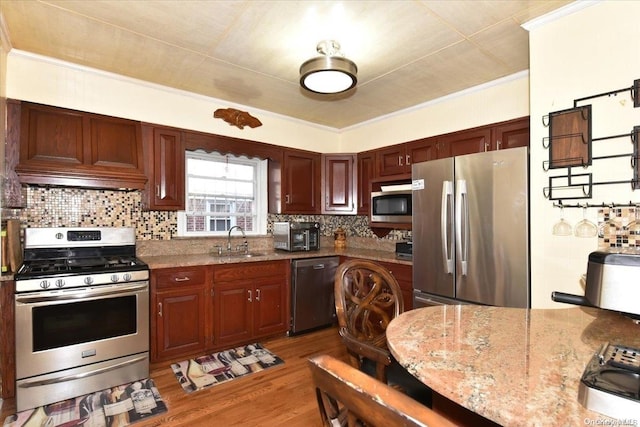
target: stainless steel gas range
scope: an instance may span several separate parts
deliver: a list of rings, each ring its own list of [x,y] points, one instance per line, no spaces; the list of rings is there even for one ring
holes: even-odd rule
[[[16,357],[16,398],[18,411],[36,407],[148,377],[149,371],[149,270],[147,265],[135,257],[135,232],[133,228],[101,227],[97,228],[29,228],[25,230],[24,263],[15,275]]]

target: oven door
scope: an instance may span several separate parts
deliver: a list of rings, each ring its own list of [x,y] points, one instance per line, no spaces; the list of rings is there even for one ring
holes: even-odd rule
[[[149,351],[149,298],[148,281],[63,290],[57,290],[20,294],[15,295],[16,337],[16,378],[21,379],[52,372],[96,363],[120,357]]]

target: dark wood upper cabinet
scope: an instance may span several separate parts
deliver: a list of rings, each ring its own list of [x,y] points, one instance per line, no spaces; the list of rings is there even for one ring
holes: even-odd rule
[[[528,146],[530,142],[530,121],[529,117],[525,117],[518,119],[502,123],[495,125],[492,129],[492,143],[491,150],[497,150],[526,146]]]
[[[144,172],[141,127],[140,123],[135,121],[26,102],[22,102],[20,118],[20,152],[19,161],[15,169],[21,183],[44,185],[56,185],[98,188],[110,188],[143,189],[146,181]]]
[[[389,177],[400,178],[404,175],[408,179],[411,173],[411,164],[437,159],[439,155],[437,142],[437,138],[426,138],[401,144],[398,144],[376,150],[377,174],[376,178],[383,177]]]
[[[407,143],[406,149],[408,162],[409,172],[411,172],[411,165],[414,163],[418,163],[426,161],[433,160],[438,158],[437,139],[435,138],[428,138],[414,141]]]
[[[327,154],[322,156],[322,177],[321,181],[322,189],[322,213],[327,214],[355,214],[357,210],[356,200],[357,194],[356,154]]]
[[[491,136],[491,129],[487,126],[482,128],[469,130],[446,135],[439,138],[439,158],[443,158],[482,152],[490,150],[491,144],[490,140]]]
[[[357,215],[370,215],[370,203],[371,185],[372,181],[376,176],[375,169],[376,171],[376,160],[375,151],[369,151],[365,152],[357,153]]]
[[[145,209],[152,210],[167,210],[176,211],[185,209],[185,150],[181,131],[177,129],[160,127],[144,124],[142,130],[145,150],[146,168],[148,179],[143,200]]]
[[[280,211],[270,213],[299,214],[319,214],[321,210],[320,205],[320,201],[321,193],[320,189],[321,173],[321,154],[317,153],[300,150],[285,150],[282,157],[281,174],[281,181],[280,185],[275,185],[274,190],[277,194],[270,194],[270,197],[280,197]],[[277,192],[278,186],[281,191]],[[270,206],[278,205],[271,203]]]
[[[380,177],[397,175],[410,173],[410,168],[407,163],[409,160],[406,151],[406,144],[398,144],[382,148],[376,151],[377,176]]]

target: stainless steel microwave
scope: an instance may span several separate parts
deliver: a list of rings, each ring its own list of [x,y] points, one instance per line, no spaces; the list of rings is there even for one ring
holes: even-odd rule
[[[320,247],[320,225],[316,222],[274,222],[273,232],[275,249],[279,249],[289,251],[307,251],[318,250]]]
[[[397,191],[380,191],[371,193],[371,222],[402,223],[411,223],[412,219],[412,190],[399,190]]]

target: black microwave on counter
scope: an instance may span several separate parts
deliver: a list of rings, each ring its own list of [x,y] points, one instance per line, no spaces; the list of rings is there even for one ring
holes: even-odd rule
[[[410,187],[397,190],[384,190],[371,193],[371,222],[400,223],[411,223],[412,219],[412,192]]]

